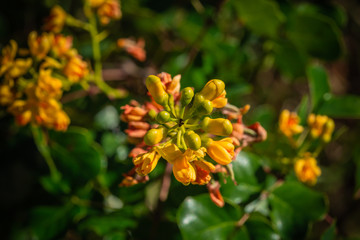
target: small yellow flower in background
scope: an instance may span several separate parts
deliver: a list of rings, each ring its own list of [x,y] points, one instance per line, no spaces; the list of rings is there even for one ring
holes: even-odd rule
[[[0,105],[7,105],[12,104],[16,97],[14,92],[12,91],[10,86],[8,85],[0,85]]]
[[[52,32],[57,33],[61,32],[65,23],[67,14],[66,13],[60,6],[56,5],[51,9],[50,14],[45,20],[45,23],[43,27],[44,30]]]
[[[105,0],[98,8],[97,12],[99,16],[101,24],[106,25],[110,22],[111,19],[120,19],[122,15],[120,8],[120,4],[119,4],[118,0]]]
[[[310,133],[312,137],[316,139],[317,138],[321,137],[324,142],[329,142],[331,138],[335,125],[333,120],[327,116],[323,115],[320,115],[310,114],[308,118],[308,124],[310,128]]]
[[[90,5],[92,8],[96,8],[102,5],[106,0],[89,0],[90,4]]]
[[[291,112],[285,109],[285,110],[282,111],[279,120],[279,128],[282,133],[286,136],[290,138],[291,137],[302,132],[303,132],[304,128],[300,125],[299,126],[300,120],[296,112]]]
[[[45,126],[48,128],[53,128],[58,131],[65,131],[67,128],[70,122],[70,120],[66,113],[63,111],[61,106],[59,102],[54,99],[50,99],[46,101],[37,102],[37,112],[35,111],[34,113],[34,117],[36,121],[37,124]]]
[[[156,166],[161,156],[157,151],[153,150],[152,151],[145,153],[139,155],[133,159],[133,162],[136,168],[136,172],[141,175],[146,175],[150,173]]]
[[[39,37],[38,34],[34,31],[30,33],[28,38],[28,42],[30,53],[38,59],[41,60],[45,58],[51,48],[53,35],[48,33],[42,33]]]
[[[72,36],[65,36],[61,34],[58,34],[54,36],[52,44],[52,51],[56,56],[61,57],[67,55],[71,49],[73,43],[73,39]]]
[[[295,162],[294,169],[297,177],[300,181],[308,184],[313,185],[316,183],[317,179],[321,174],[321,169],[318,167],[316,159],[312,157],[310,153],[306,153],[303,158],[299,159]]]
[[[210,138],[207,147],[207,152],[208,154],[213,160],[222,165],[225,165],[230,164],[234,156],[234,146],[231,138],[225,138],[219,141],[214,141]]]
[[[0,69],[0,76],[2,76],[8,69],[13,63],[14,59],[15,59],[18,47],[16,41],[12,40],[11,39],[9,45],[5,46],[2,50],[1,64]]]
[[[17,78],[23,75],[28,71],[32,64],[32,60],[31,58],[23,59],[19,59],[19,58],[15,60],[6,73],[6,77],[11,78]]]
[[[87,62],[83,61],[81,56],[79,55],[75,55],[77,56],[70,57],[63,70],[64,75],[68,78],[70,82],[78,82],[88,74]]]
[[[47,70],[40,70],[40,72],[37,84],[35,91],[35,94],[38,99],[57,98],[59,98],[62,94],[62,84],[61,80],[58,79],[51,76],[53,70],[49,69]]]

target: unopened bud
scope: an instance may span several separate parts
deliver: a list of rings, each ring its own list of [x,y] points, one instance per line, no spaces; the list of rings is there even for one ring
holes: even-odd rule
[[[184,136],[185,142],[188,147],[193,150],[198,150],[201,146],[201,140],[200,136],[193,131],[188,131]]]
[[[206,115],[210,114],[213,110],[213,106],[211,102],[212,101],[206,100],[204,100],[200,105],[198,108],[199,113],[202,114]]]
[[[335,127],[335,124],[333,120],[329,118],[329,119],[326,123],[324,128],[323,137],[322,135],[322,140],[327,143],[328,142],[331,140],[332,134]]]
[[[187,106],[191,101],[194,95],[194,92],[192,88],[190,87],[186,87],[188,88],[184,88],[181,92],[181,97],[180,101],[182,106]]]
[[[149,115],[151,119],[155,119],[157,115],[157,113],[154,109],[150,109],[148,113],[148,115]]]
[[[168,122],[170,119],[170,113],[166,111],[162,111],[159,113],[158,114],[156,118],[157,121],[161,124]]]
[[[206,85],[204,87],[200,92],[199,94],[203,96],[206,99],[211,101],[213,100],[222,94],[225,88],[225,85],[223,81],[217,79],[213,79],[213,80],[208,81]]]
[[[201,124],[201,128],[206,132],[208,132],[208,133],[220,136],[228,136],[232,133],[233,129],[231,122],[227,119],[222,118],[212,119],[208,117],[205,117]]]
[[[161,82],[160,78],[154,75],[149,75],[151,76],[148,76],[145,83],[146,83],[146,86],[152,97],[154,98],[155,102],[159,104],[164,106],[168,104],[168,95],[165,90],[163,85]]]
[[[166,129],[162,127],[160,127],[156,129],[151,129],[146,133],[144,137],[144,141],[147,145],[151,146],[156,144],[162,141],[166,134]]]

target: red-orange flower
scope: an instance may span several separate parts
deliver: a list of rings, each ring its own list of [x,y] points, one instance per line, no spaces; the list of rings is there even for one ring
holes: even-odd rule
[[[144,39],[140,38],[136,43],[134,40],[126,38],[120,38],[122,39],[118,39],[117,43],[118,47],[123,48],[125,51],[136,59],[142,62],[146,60],[146,53],[144,49],[145,45],[145,43]]]

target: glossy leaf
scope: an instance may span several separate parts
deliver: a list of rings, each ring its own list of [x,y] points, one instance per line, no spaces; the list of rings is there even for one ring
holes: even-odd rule
[[[218,208],[210,199],[209,194],[205,194],[194,197],[189,197],[183,202],[178,211],[178,224],[181,232],[184,239],[195,239],[199,240],[204,239],[227,239],[231,235],[235,234],[236,226],[236,222],[240,219],[241,215],[240,209],[227,204],[222,208]]]
[[[320,193],[314,191],[297,182],[286,182],[274,190],[269,197],[269,201],[272,208],[271,218],[283,239],[305,239],[309,224],[313,221],[321,219],[326,213],[325,197]]]
[[[232,163],[235,179],[237,183],[236,185],[232,182],[230,178],[226,178],[226,183],[222,183],[221,191],[224,197],[233,202],[237,204],[247,201],[252,194],[259,193],[261,189],[259,177],[262,177],[263,172],[260,165],[260,161],[258,157],[252,153],[240,152],[236,159]]]
[[[335,240],[336,238],[336,221],[333,221],[333,222],[327,230],[326,228],[326,230],[323,234],[321,238],[321,240]]]
[[[280,240],[280,236],[275,232],[271,225],[271,224],[265,217],[258,214],[252,214],[250,218],[246,221],[245,226],[248,232],[251,237],[251,239],[258,240]]]
[[[328,93],[330,93],[330,88],[326,71],[323,67],[316,65],[314,65],[307,68],[307,77],[308,77],[311,96],[311,101],[313,109],[317,107],[323,100],[324,102],[324,95]]]
[[[322,103],[317,112],[319,114],[327,115],[331,117],[338,118],[360,118],[360,96],[350,95],[346,95],[344,96],[330,96]]]
[[[97,176],[100,172],[106,166],[105,157],[100,147],[94,142],[92,140],[91,136],[86,129],[78,128],[71,128],[66,132],[52,132],[52,138],[53,140],[50,145],[51,149],[51,154],[55,160],[55,163],[59,169],[63,172],[65,176],[75,184],[81,184]]]

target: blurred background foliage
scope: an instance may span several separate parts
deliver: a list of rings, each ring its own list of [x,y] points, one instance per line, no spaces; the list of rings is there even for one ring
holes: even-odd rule
[[[61,174],[57,177],[50,176],[46,165],[31,137],[31,127],[20,128],[15,125],[12,117],[6,114],[5,107],[0,110],[1,202],[1,237],[18,239],[238,239],[360,239],[360,137],[360,94],[359,69],[360,61],[360,4],[354,0],[330,1],[248,0],[173,1],[121,0],[123,19],[110,24],[110,37],[101,45],[104,58],[104,78],[112,84],[123,87],[131,93],[127,99],[111,101],[102,94],[88,94],[81,98],[73,98],[72,93],[80,89],[73,89],[63,98],[64,108],[72,120],[70,129],[65,133],[50,132],[50,151]],[[172,180],[167,202],[157,200],[165,167],[164,161],[150,175],[150,182],[127,188],[118,187],[124,174],[132,168],[132,161],[127,156],[132,146],[128,144],[123,130],[127,126],[119,121],[120,107],[134,98],[142,102],[146,93],[143,82],[146,76],[163,71],[182,75],[182,87],[193,86],[198,91],[209,79],[218,78],[226,82],[228,101],[239,107],[249,103],[252,108],[244,120],[248,125],[258,120],[268,132],[268,140],[249,149],[251,153],[241,153],[234,163],[237,187],[229,181],[220,188],[227,203],[224,208],[217,208],[206,195],[198,195],[207,192],[204,186],[185,186]],[[287,151],[279,134],[277,122],[280,111],[285,108],[296,110],[304,121],[309,112],[327,115],[335,119],[338,133],[318,158],[323,173],[316,186],[311,189],[294,180],[294,176],[285,176],[290,180],[274,190],[269,191],[269,196],[262,198],[261,194],[273,186],[275,176],[266,174],[261,166],[274,166],[273,157]],[[34,29],[39,30],[51,7],[58,4],[73,15],[82,18],[82,1],[61,0],[19,0],[3,2],[0,11],[0,42],[2,47],[14,38],[22,46],[26,45],[27,34]],[[112,44],[116,39],[129,36],[145,38],[148,59],[143,63],[131,58]],[[87,34],[67,27],[64,32],[74,34],[74,44],[85,59],[92,59],[91,43]],[[253,213],[243,226],[234,225],[244,213]],[[318,221],[310,227],[312,221]]]

